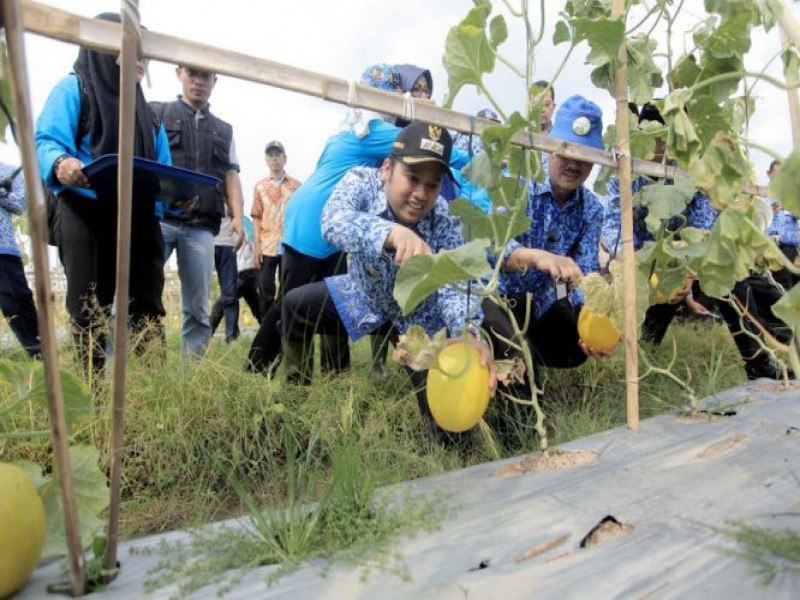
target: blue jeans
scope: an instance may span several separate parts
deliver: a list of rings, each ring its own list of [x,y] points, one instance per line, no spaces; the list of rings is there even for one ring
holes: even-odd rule
[[[181,349],[183,354],[195,358],[202,357],[212,335],[208,306],[211,286],[211,279],[214,266],[214,235],[211,230],[204,227],[172,221],[161,221],[161,227],[164,239],[164,263],[168,260],[173,250],[176,250],[179,277],[181,284],[182,314]]]
[[[237,289],[238,272],[237,267],[236,254],[232,246],[218,245],[215,248],[215,265],[219,281],[225,319],[225,326],[226,342],[230,343],[239,337],[240,332],[238,323],[239,317],[239,303]]]

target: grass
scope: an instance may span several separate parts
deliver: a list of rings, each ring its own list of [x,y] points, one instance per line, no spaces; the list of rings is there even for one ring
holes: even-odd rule
[[[131,356],[128,368],[121,529],[124,538],[195,526],[248,513],[257,517],[251,530],[210,539],[199,533],[194,547],[218,548],[199,571],[184,574],[193,585],[202,585],[206,574],[231,565],[286,564],[322,555],[334,560],[360,560],[367,548],[382,568],[400,568],[386,551],[391,536],[431,527],[436,520],[431,499],[407,499],[390,511],[377,490],[388,485],[535,450],[539,444],[530,428],[520,428],[496,445],[478,430],[466,452],[450,452],[427,439],[406,374],[394,366],[387,381],[377,382],[370,379],[368,339],[353,346],[353,371],[339,377],[317,377],[311,387],[299,388],[245,372],[242,368],[251,339],[246,335],[229,346],[216,337],[204,362],[186,364],[179,355],[177,326],[170,325],[167,355]],[[551,444],[556,445],[625,423],[624,354],[621,347],[612,358],[569,371],[547,370],[543,373],[544,403]],[[680,353],[675,369],[702,397],[742,383],[744,374],[726,329],[716,323],[675,323],[667,336],[674,334]],[[645,418],[685,405],[678,386],[664,377],[649,377],[640,386],[641,417]],[[107,380],[95,392],[96,418],[76,434],[77,441],[94,443],[104,453],[109,432],[110,395]],[[49,466],[49,438],[42,436],[28,440],[0,440],[0,460],[30,459]],[[0,429],[47,429],[46,414],[24,406],[12,421],[0,419]],[[671,343],[661,348],[644,348],[653,364],[664,366],[672,359]],[[15,393],[0,384],[0,410]],[[69,351],[60,353],[65,369],[75,371]],[[321,507],[312,518],[302,514],[311,502]],[[155,578],[163,584],[177,576],[174,569]]]

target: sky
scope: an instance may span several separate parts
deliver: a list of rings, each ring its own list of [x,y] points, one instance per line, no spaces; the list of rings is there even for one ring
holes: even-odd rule
[[[139,0],[141,21],[148,29],[349,80],[357,80],[367,65],[375,63],[413,63],[431,70],[434,81],[433,99],[440,105],[447,89],[447,77],[442,61],[447,31],[464,17],[473,4],[468,0],[338,0],[334,2],[322,0],[227,0]],[[268,140],[282,140],[288,154],[287,173],[303,181],[312,171],[328,137],[337,132],[346,108],[323,100],[221,75],[211,97],[211,112],[232,124],[241,169],[240,173],[248,215],[255,183],[267,174],[263,151]],[[34,115],[38,115],[52,86],[72,69],[78,47],[26,33],[26,49]],[[757,106],[750,130],[750,138],[785,155],[790,151],[792,142],[786,92],[760,82],[756,88]],[[615,102],[607,92],[594,88],[589,79],[590,68],[583,63],[589,49],[584,42],[577,47],[555,84],[557,102],[574,94],[581,94],[601,105],[606,126],[614,120]],[[551,79],[566,50],[566,44],[554,47],[549,42],[563,1],[546,1],[545,36],[536,53],[535,79]],[[486,78],[492,93],[505,111],[522,110],[525,102],[524,82],[499,63],[495,73]],[[150,65],[150,87],[143,87],[148,100],[172,100],[180,91],[174,65],[152,61]],[[767,34],[756,33],[746,67],[760,71],[780,48],[776,29]],[[691,25],[705,17],[702,0],[685,0],[683,20],[672,40],[675,54],[692,47],[691,35],[682,33]],[[48,0],[43,3],[86,16],[120,9],[118,0]],[[506,57],[522,65],[524,40],[521,21],[505,13],[511,35],[501,50]],[[491,105],[472,88],[463,88],[453,108],[470,114]],[[769,156],[755,150],[752,155],[758,180],[765,184]],[[0,145],[0,159],[15,162],[18,156],[15,147]],[[532,2],[534,30],[539,28],[538,2]],[[780,77],[780,61],[773,61],[767,72]],[[800,2],[790,4],[795,17],[800,21]],[[504,5],[495,0],[496,11]]]

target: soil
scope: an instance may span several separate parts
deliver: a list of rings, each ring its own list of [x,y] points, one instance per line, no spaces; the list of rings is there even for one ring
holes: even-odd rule
[[[738,433],[729,436],[719,441],[709,445],[694,456],[694,460],[703,460],[713,458],[728,452],[741,445],[748,437],[745,433]]]
[[[527,456],[498,470],[496,474],[502,476],[511,476],[524,474],[532,472],[540,472],[575,468],[595,464],[599,457],[598,453],[589,451],[564,451],[561,452],[537,454]]]
[[[632,534],[635,528],[632,524],[617,521],[614,517],[609,515],[602,520],[598,525],[593,528],[581,542],[580,548],[589,548],[615,540]]]

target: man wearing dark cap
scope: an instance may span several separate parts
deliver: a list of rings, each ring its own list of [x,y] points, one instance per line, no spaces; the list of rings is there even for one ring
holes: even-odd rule
[[[301,182],[286,173],[285,168],[287,157],[283,143],[274,139],[265,146],[265,159],[270,172],[269,176],[258,182],[255,187],[251,215],[253,222],[255,241],[255,266],[259,271],[260,314],[264,316],[275,299],[276,291],[276,274],[279,270],[281,257],[280,247],[284,229],[284,216],[289,199],[296,189],[300,188]]]
[[[399,265],[414,256],[431,254],[440,250],[456,248],[464,243],[460,221],[449,213],[447,202],[440,195],[442,180],[451,173],[448,165],[452,148],[451,136],[445,129],[415,120],[398,135],[389,155],[380,168],[358,167],[349,171],[335,188],[323,211],[322,232],[328,242],[349,253],[350,260],[347,274],[333,276],[292,290],[285,296],[282,314],[282,333],[290,341],[300,342],[315,333],[347,333],[353,341],[382,328],[391,329],[394,335],[403,334],[414,324],[422,326],[430,336],[445,327],[450,338],[460,337],[466,329],[474,334],[470,338],[481,350],[487,364],[491,363],[487,348],[476,340],[483,313],[470,310],[466,294],[450,286],[443,287],[427,298],[405,317],[392,294]],[[420,409],[432,434],[438,437],[441,432],[432,420],[422,391],[418,396]],[[298,357],[299,379],[308,381],[310,374],[305,368],[309,357]],[[422,373],[412,373],[415,388],[424,387]]]

